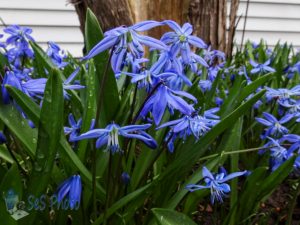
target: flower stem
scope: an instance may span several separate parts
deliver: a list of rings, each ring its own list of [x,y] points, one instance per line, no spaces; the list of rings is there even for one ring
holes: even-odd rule
[[[114,44],[110,53],[108,61],[107,61],[100,85],[97,102],[97,106],[95,122],[96,128],[99,124],[99,121],[100,113],[102,106],[103,101],[102,101],[104,86],[106,82],[108,76],[107,75],[108,70],[112,56],[115,46]],[[96,193],[96,157],[96,149],[97,148],[93,147],[92,154],[92,194],[93,208],[95,219],[97,218],[97,212]],[[96,143],[95,142],[93,146],[95,146]]]
[[[156,85],[151,91],[148,95],[139,109],[139,110],[134,118],[131,123],[131,124],[135,124],[140,115],[141,112],[147,102],[154,93],[163,82],[160,82],[156,84]]]
[[[295,206],[296,206],[297,198],[300,193],[300,178],[298,181],[298,184],[294,194],[293,197],[292,201],[291,201],[289,210],[287,222],[286,224],[288,225],[292,225],[292,219]]]
[[[244,149],[232,151],[222,151],[221,153],[217,153],[203,157],[198,160],[201,161],[209,159],[220,156],[223,157],[221,156],[227,155],[243,153],[256,151],[266,149],[268,149],[276,146],[270,146],[266,147],[262,147],[254,148]]]

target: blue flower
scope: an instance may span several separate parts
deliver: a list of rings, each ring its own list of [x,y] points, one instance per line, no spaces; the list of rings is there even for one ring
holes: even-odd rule
[[[300,62],[298,62],[293,65],[289,66],[283,70],[285,71],[283,72],[287,73],[287,77],[288,79],[292,79],[297,72],[299,75],[300,71]]]
[[[29,40],[34,42],[34,39],[31,37],[32,29],[27,27],[21,27],[17,25],[12,25],[2,30],[6,33],[10,35],[7,39],[6,42],[7,44],[11,44],[15,45],[20,42],[23,44],[28,42],[27,41]]]
[[[151,127],[151,124],[137,125],[130,125],[122,127],[114,123],[108,125],[105,129],[94,129],[82,134],[79,136],[74,138],[73,141],[77,141],[79,140],[97,138],[96,144],[96,148],[100,148],[105,145],[107,145],[106,150],[110,150],[113,154],[117,152],[122,152],[121,148],[119,144],[119,135],[128,138],[132,138],[140,140],[145,143],[149,147],[153,149],[157,147],[156,141],[148,134],[143,130],[145,130]]]
[[[6,47],[4,43],[0,42],[0,48],[5,48]],[[0,40],[3,36],[3,34],[0,34]]]
[[[74,116],[70,113],[68,117],[68,120],[70,127],[64,127],[64,133],[67,135],[71,134],[70,135],[69,140],[71,141],[76,137],[79,135],[82,123],[82,119],[80,118],[76,123]]]
[[[211,46],[208,47],[208,48],[204,50],[204,57],[205,61],[209,63],[211,65],[216,64],[214,63],[218,60],[223,61],[225,61],[226,57],[225,58],[225,53],[218,50],[211,50]]]
[[[199,86],[202,92],[204,93],[210,90],[211,90],[212,86],[212,82],[209,80],[200,80],[199,82]]]
[[[281,141],[287,141],[291,143],[294,143],[290,146],[289,151],[292,152],[296,151],[300,153],[300,136],[295,134],[286,134],[288,135],[284,135],[281,139]]]
[[[130,179],[131,179],[129,174],[127,172],[123,172],[121,175],[121,179],[124,184],[127,185],[130,183]]]
[[[163,25],[161,22],[153,21],[143,21],[129,27],[125,27],[123,26],[115,28],[104,33],[104,38],[81,60],[86,60],[91,58],[102,52],[115,46],[116,46],[113,53],[112,59],[112,64],[121,64],[124,58],[128,48],[130,50],[134,57],[139,58],[143,57],[144,51],[142,44],[155,49],[163,50],[167,50],[167,46],[162,42],[151,37],[141,35],[136,32],[141,32],[146,31],[152,28]]]
[[[248,172],[246,171],[241,172],[237,172],[227,175],[225,170],[218,174],[213,174],[205,167],[203,167],[202,172],[203,180],[204,178],[205,185],[191,184],[186,186],[186,190],[187,189],[191,192],[198,190],[206,189],[210,189],[211,195],[211,203],[214,204],[215,200],[220,201],[218,202],[223,202],[223,197],[227,195],[226,194],[230,192],[230,187],[226,182],[236,177],[242,176],[246,174]]]
[[[177,137],[181,137],[184,141],[188,135],[189,137],[192,133],[196,139],[196,141],[198,141],[200,137],[207,133],[211,128],[219,122],[219,116],[215,115],[216,112],[218,112],[219,108],[212,108],[212,109],[205,111],[203,116],[198,115],[194,112],[191,116],[187,115],[186,115],[179,119],[167,122],[156,128],[156,129],[160,129],[166,127],[170,127],[171,129],[166,138],[165,137],[165,141],[167,141],[169,152],[174,152],[173,143]],[[173,135],[174,136],[170,139],[171,135]]]
[[[7,140],[6,137],[3,132],[0,131],[0,144],[6,143]]]
[[[66,66],[68,63],[63,61],[67,56],[65,54],[56,43],[50,41],[49,43],[48,41],[48,50],[47,48],[46,54],[50,57],[52,61],[58,68],[62,68]]]
[[[270,137],[266,137],[270,140],[269,141],[268,143],[264,145],[264,148],[270,148],[270,157],[271,155],[270,162],[271,170],[274,171],[283,163],[291,157],[293,156],[293,151],[296,149],[290,149],[288,150],[282,146],[281,147],[281,143],[285,140],[283,139],[276,140]]]
[[[265,129],[265,132],[263,136],[262,137],[263,139],[267,137],[268,136],[273,135],[276,137],[283,134],[287,134],[288,133],[288,129],[281,124],[283,124],[287,123],[289,121],[293,118],[293,115],[289,114],[286,115],[279,120],[278,120],[272,115],[268,113],[264,112],[263,111],[263,116],[267,119],[259,118],[255,118],[258,122],[268,127],[268,128]]]
[[[269,101],[273,99],[285,101],[290,100],[291,97],[294,96],[300,96],[300,85],[298,85],[289,90],[284,88],[274,89],[267,87],[266,88],[267,91],[266,94],[267,101]]]
[[[150,97],[144,106],[140,114],[141,117],[145,117],[151,110],[154,121],[157,126],[160,122],[164,114],[165,110],[167,106],[172,110],[175,109],[186,115],[190,115],[194,110],[193,106],[190,105],[180,97],[178,96],[183,96],[197,103],[197,99],[195,97],[188,93],[183,91],[177,91],[173,90],[166,86],[162,84],[158,88],[156,92]]]
[[[70,209],[78,209],[80,205],[81,195],[82,188],[81,179],[80,175],[73,175],[62,183],[59,187],[58,190],[58,194],[57,199],[59,203],[68,195],[68,198]]]
[[[206,48],[207,46],[204,42],[204,41],[199,38],[195,36],[191,35],[193,31],[192,25],[188,23],[185,23],[181,28],[176,22],[169,20],[165,20],[163,23],[167,25],[172,29],[175,31],[173,32],[169,32],[165,33],[160,40],[167,44],[171,44],[171,52],[174,52],[174,55],[176,55],[180,52],[184,63],[189,65],[191,53],[190,45],[194,46],[201,49]]]
[[[271,62],[271,60],[270,59],[265,62],[266,63],[260,64],[259,64],[250,59],[250,64],[254,67],[251,71],[252,74],[260,73],[269,72],[275,72],[277,71],[269,66],[269,65]]]
[[[32,98],[42,99],[43,97],[46,84],[47,80],[46,78],[42,78],[25,80],[19,79],[14,72],[10,71],[7,71],[4,77],[3,83],[2,86],[2,95],[4,103],[7,104],[10,102],[8,92],[5,86],[8,85],[12,86],[18,89]],[[65,85],[64,83],[63,87],[64,91],[64,96],[67,100],[69,96],[66,91],[67,90],[75,90],[84,88],[84,86],[78,85]]]

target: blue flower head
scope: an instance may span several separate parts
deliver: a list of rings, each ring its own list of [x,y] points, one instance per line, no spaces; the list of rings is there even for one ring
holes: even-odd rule
[[[62,183],[59,187],[58,190],[58,194],[57,199],[59,203],[67,196],[68,196],[68,198],[70,209],[76,209],[79,207],[81,198],[81,194],[82,188],[81,179],[80,175],[73,175]]]
[[[275,69],[270,67],[269,65],[271,62],[271,60],[270,59],[265,62],[266,63],[260,64],[259,64],[250,59],[250,63],[253,67],[253,69],[251,71],[252,74],[260,73],[271,72],[276,72],[276,70]]]
[[[89,59],[102,52],[115,46],[113,59],[112,64],[121,64],[128,49],[132,53],[134,57],[138,58],[142,58],[144,51],[143,45],[145,45],[155,49],[163,50],[167,50],[167,46],[160,41],[148,36],[138,34],[138,32],[143,32],[155,27],[163,25],[161,22],[153,21],[144,21],[135,24],[135,25],[128,27],[123,26],[115,28],[104,33],[104,39],[99,42],[83,59],[84,60]]]
[[[6,143],[7,140],[6,137],[3,132],[0,131],[0,144]]]
[[[56,43],[52,42],[48,42],[48,48],[46,52],[46,54],[50,57],[52,61],[58,68],[62,68],[66,66],[69,63],[65,62],[64,61],[64,60],[67,56],[65,54]]]
[[[270,157],[271,155],[270,162],[270,166],[272,171],[274,171],[283,163],[291,157],[293,156],[293,151],[296,149],[290,149],[288,150],[280,144],[284,141],[283,139],[279,139],[277,140],[270,137],[267,137],[269,141],[264,145],[264,148],[270,148]]]
[[[10,35],[9,36],[6,41],[7,44],[11,44],[15,45],[18,43],[27,44],[27,43],[29,40],[34,42],[34,40],[32,36],[31,37],[32,29],[28,27],[21,27],[17,25],[12,25],[2,30],[6,33]]]
[[[186,186],[186,190],[187,189],[191,192],[198,190],[206,189],[210,189],[211,195],[211,202],[213,205],[216,199],[219,202],[223,202],[223,197],[227,195],[226,194],[230,192],[230,187],[226,182],[236,177],[241,176],[247,174],[247,171],[240,172],[236,172],[228,175],[225,169],[223,169],[220,173],[216,174],[212,174],[206,167],[203,167],[202,171],[202,175],[204,180],[205,185],[191,184]]]
[[[148,113],[149,112],[151,112],[154,119],[155,124],[158,125],[160,122],[164,114],[165,110],[167,106],[172,110],[175,109],[186,115],[190,115],[194,110],[193,106],[190,105],[180,97],[178,96],[183,96],[187,98],[188,98],[196,103],[198,101],[195,97],[188,93],[183,91],[177,91],[173,90],[166,86],[167,85],[162,84],[158,88],[156,92],[150,97],[144,106],[140,114],[141,117],[145,117]]]
[[[79,135],[82,123],[82,119],[81,118],[76,122],[74,117],[71,113],[70,115],[69,113],[68,120],[70,127],[64,127],[64,133],[67,135],[71,134],[70,135],[69,140],[71,141]]]
[[[188,23],[185,23],[181,28],[176,22],[169,20],[167,20],[163,22],[163,23],[169,26],[173,31],[174,32],[168,32],[163,35],[161,39],[165,44],[171,45],[171,52],[173,52],[176,56],[180,51],[182,59],[185,64],[189,64],[190,62],[191,52],[190,45],[194,46],[201,49],[206,48],[207,46],[204,42],[204,41],[199,38],[195,36],[191,35],[193,31],[192,25]]]
[[[261,137],[264,139],[268,136],[273,136],[277,137],[288,133],[288,129],[284,126],[281,124],[284,124],[291,120],[293,117],[293,115],[289,114],[286,115],[279,120],[278,120],[272,115],[268,113],[264,112],[263,113],[263,117],[264,115],[265,119],[261,118],[255,118],[258,122],[266,126],[268,126],[267,127],[263,136]]]
[[[149,147],[153,149],[157,147],[156,141],[148,134],[143,130],[145,130],[151,127],[151,124],[137,125],[130,125],[122,127],[114,123],[108,125],[105,129],[94,129],[80,135],[80,136],[73,138],[73,141],[77,141],[79,140],[97,138],[96,144],[96,148],[100,148],[106,144],[106,150],[110,150],[113,154],[118,152],[122,152],[119,142],[119,136],[122,136],[126,138],[132,138],[140,140],[145,143]]]

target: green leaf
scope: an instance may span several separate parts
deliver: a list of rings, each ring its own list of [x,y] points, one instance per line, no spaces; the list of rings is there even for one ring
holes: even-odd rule
[[[12,157],[7,149],[4,145],[0,145],[0,158],[1,158],[5,161],[11,163],[9,164],[13,164],[14,162],[13,158]]]
[[[34,168],[33,172],[31,176],[30,187],[31,192],[39,196],[43,193],[48,185],[58,147],[59,140],[62,132],[64,103],[63,98],[63,94],[62,81],[59,77],[59,75],[55,69],[50,76],[46,84],[45,90],[38,128],[38,138],[36,154],[36,159],[34,164]]]
[[[96,69],[96,93],[97,99],[99,96],[99,91],[102,92],[101,101],[102,99],[102,104],[100,113],[101,123],[102,126],[105,126],[113,120],[115,115],[118,111],[119,103],[119,98],[117,84],[115,76],[113,72],[110,67],[110,62],[108,62],[109,58],[108,52],[106,51],[101,53],[94,57],[94,61]],[[96,17],[89,8],[86,15],[85,34],[85,40],[86,48],[88,52],[97,44],[103,39],[103,33]],[[100,85],[104,80],[105,84],[102,91],[100,89]],[[106,67],[109,69],[106,72]]]
[[[35,148],[37,139],[37,135],[36,130],[29,127],[26,120],[23,119],[12,105],[0,105],[0,117],[13,133],[18,137],[31,153],[32,157],[35,155]],[[82,177],[82,179],[91,189],[92,185],[92,178],[91,174],[78,157],[69,144],[66,140],[64,134],[62,134],[59,143],[59,151],[62,157],[62,160],[74,170],[74,172],[79,171]],[[35,125],[39,123],[40,115],[40,110],[39,106],[32,101],[28,96],[15,88],[9,87],[10,94],[14,95],[14,99],[22,108],[22,109],[31,120],[35,121]],[[97,189],[96,191],[101,202],[105,201],[105,192],[103,188],[97,183]],[[21,123],[21,128],[20,125],[20,121],[26,121]]]
[[[95,67],[93,62],[92,59],[89,63],[87,78],[86,91],[86,101],[83,116],[82,126],[80,131],[83,133],[87,132],[89,130],[92,120],[96,118],[96,112],[97,108],[96,101],[96,97],[95,72]],[[81,140],[79,144],[78,152],[78,156],[80,160],[84,162],[85,157],[88,143],[88,140]]]
[[[35,156],[36,146],[37,141],[36,136],[37,138],[37,130],[32,128],[28,125],[28,121],[22,117],[18,111],[14,106],[10,104],[8,105],[3,105],[0,101],[0,118],[3,122],[15,136],[20,142],[26,151],[26,153],[32,158],[36,157]]]
[[[196,223],[187,216],[184,214],[173,210],[158,208],[153,208],[151,210],[155,216],[158,225],[196,225]]]
[[[149,190],[151,186],[151,184],[149,184],[125,196],[111,206],[107,211],[107,218],[108,218],[112,215],[118,210],[125,206],[130,202],[137,198],[138,197],[142,194]],[[104,217],[103,213],[93,224],[94,225],[102,224]]]

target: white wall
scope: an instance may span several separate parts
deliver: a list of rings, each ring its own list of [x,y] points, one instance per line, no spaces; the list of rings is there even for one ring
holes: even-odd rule
[[[298,48],[300,47],[300,0],[250,0],[248,12],[248,16],[246,24],[245,40],[249,39],[253,41],[259,42],[261,38],[265,39],[270,46],[274,46],[278,41],[285,42],[293,43],[294,46]],[[240,0],[240,6],[237,14],[242,16],[237,28],[236,39],[235,37],[236,42],[240,44],[242,36],[242,33],[246,8],[247,0]],[[229,10],[229,3],[228,5],[228,12]]]
[[[64,49],[76,56],[80,56],[82,51],[83,42],[83,38],[79,28],[79,22],[73,6],[69,4],[67,5],[65,0],[0,0],[0,16],[7,25],[16,24],[32,27],[34,37],[42,46],[46,47],[46,42],[50,40],[56,42]],[[266,39],[269,46],[274,46],[278,40],[286,41],[293,43],[296,47],[300,47],[300,0],[250,0],[248,16],[246,27],[245,40],[250,39],[257,42],[262,38]],[[241,0],[240,6],[238,12],[242,17],[238,26],[235,41],[240,45],[244,20],[246,5],[247,0]],[[229,8],[230,0],[227,11],[229,12]],[[0,25],[0,29],[4,26]]]
[[[32,27],[33,31],[32,35],[41,46],[45,48],[47,47],[47,41],[53,41],[59,44],[61,47],[75,56],[80,56],[82,53],[83,41],[83,37],[79,27],[79,23],[78,18],[73,6],[70,4],[67,5],[66,0],[0,0],[0,16],[7,25],[15,24]],[[0,25],[0,31],[4,27]]]

